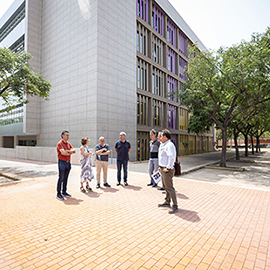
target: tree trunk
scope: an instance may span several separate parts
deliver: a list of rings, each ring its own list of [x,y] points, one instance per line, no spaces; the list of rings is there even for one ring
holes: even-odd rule
[[[226,158],[227,142],[227,127],[224,127],[224,129],[222,129],[222,151],[221,156],[220,167],[226,167]]]
[[[254,147],[253,140],[253,136],[251,135],[250,137],[252,150],[252,155],[254,155]]]
[[[244,135],[245,141],[245,156],[248,157],[248,135]]]
[[[260,152],[259,151],[259,145],[260,143],[259,136],[256,136],[256,153]]]
[[[239,148],[238,145],[237,141],[238,133],[237,134],[236,129],[233,130],[234,136],[234,140],[235,148],[236,160],[240,160]]]

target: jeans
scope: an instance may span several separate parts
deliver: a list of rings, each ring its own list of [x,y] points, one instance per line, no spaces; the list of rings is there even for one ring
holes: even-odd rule
[[[57,194],[60,195],[61,193],[61,189],[62,187],[62,192],[63,194],[66,193],[67,189],[67,182],[70,170],[71,170],[71,166],[70,162],[66,162],[62,160],[58,160],[59,178],[58,177],[57,190]]]
[[[151,181],[151,184],[154,185],[155,183],[151,176],[153,173],[157,171],[159,167],[158,164],[158,159],[150,159],[149,162],[149,173]]]
[[[127,170],[128,160],[117,160],[117,178],[118,182],[121,182],[121,172],[122,166],[123,164],[124,176],[124,182],[127,182]]]

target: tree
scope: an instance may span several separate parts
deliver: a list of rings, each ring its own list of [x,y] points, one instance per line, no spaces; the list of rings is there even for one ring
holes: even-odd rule
[[[40,74],[34,72],[32,68],[29,65],[29,60],[31,59],[31,55],[23,51],[21,52],[13,53],[10,49],[6,48],[0,48],[0,101],[5,110],[8,111],[18,104],[27,103],[29,96],[38,96],[42,98],[48,99],[51,86]]]
[[[261,34],[254,34],[250,42],[243,41],[238,45],[227,48],[220,48],[216,53],[212,52],[202,52],[198,50],[196,45],[189,49],[189,64],[187,72],[188,78],[185,87],[185,91],[179,94],[183,104],[189,106],[192,112],[199,105],[216,124],[218,128],[222,131],[222,140],[223,140],[220,166],[225,168],[226,164],[227,131],[229,123],[235,119],[239,114],[243,113],[248,109],[256,105],[264,102],[270,99],[270,27],[266,32]]]

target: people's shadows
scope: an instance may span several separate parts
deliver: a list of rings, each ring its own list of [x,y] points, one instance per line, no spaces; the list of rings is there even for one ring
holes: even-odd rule
[[[110,187],[104,188],[101,187],[100,189],[105,192],[108,192],[115,193],[119,191],[119,189],[114,188]]]
[[[91,191],[89,192],[85,193],[83,193],[89,197],[96,198],[98,198],[100,195],[100,193],[95,192]]]
[[[64,204],[69,205],[79,205],[82,201],[83,203],[83,200],[74,198],[75,197],[70,197],[72,198],[65,199],[63,202]]]
[[[122,186],[127,189],[131,189],[135,191],[140,191],[142,188],[138,186],[130,185],[126,186]]]
[[[179,209],[178,212],[175,213],[175,215],[181,218],[190,222],[196,223],[194,222],[199,222],[201,221],[200,217],[199,217],[197,212],[183,209]]]
[[[176,193],[177,197],[180,199],[185,199],[183,200],[190,199],[188,197],[183,194],[179,193]]]

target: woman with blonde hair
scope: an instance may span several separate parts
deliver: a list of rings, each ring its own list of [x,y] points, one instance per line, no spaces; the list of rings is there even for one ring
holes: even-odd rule
[[[85,193],[87,189],[87,191],[92,191],[91,187],[90,187],[89,183],[93,178],[94,180],[94,175],[92,171],[91,160],[91,155],[94,155],[94,153],[90,153],[88,149],[87,144],[88,144],[90,139],[87,137],[84,138],[82,138],[81,141],[82,147],[81,145],[80,150],[81,160],[80,158],[81,166],[81,170],[80,181],[81,185],[80,190]],[[86,183],[86,189],[84,189],[83,183]]]

